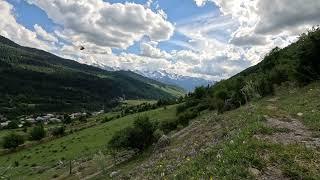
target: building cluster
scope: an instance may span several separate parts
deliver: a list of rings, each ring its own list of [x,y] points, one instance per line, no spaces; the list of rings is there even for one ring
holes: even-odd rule
[[[18,127],[22,127],[26,124],[30,124],[41,123],[45,124],[54,123],[60,123],[64,121],[65,115],[57,114],[44,114],[46,115],[34,116],[25,116],[20,118],[19,121],[15,121],[17,124],[18,122]],[[6,128],[12,121],[9,120],[4,116],[0,114],[0,128]],[[85,113],[80,112],[76,112],[68,115],[72,120],[82,117],[87,117],[88,115],[88,114],[84,112]],[[101,111],[91,113],[94,116],[104,113],[104,112],[102,109]]]

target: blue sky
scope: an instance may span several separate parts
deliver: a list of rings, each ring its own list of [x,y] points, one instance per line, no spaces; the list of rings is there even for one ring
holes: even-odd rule
[[[20,44],[46,50],[57,55],[84,63],[97,66],[108,66],[120,69],[144,71],[167,71],[168,73],[199,77],[216,80],[225,79],[246,68],[259,62],[268,51],[277,46],[283,47],[297,40],[298,35],[311,27],[320,23],[320,2],[311,0],[307,3],[303,0],[130,0],[71,0],[67,1],[61,0],[53,0],[49,2],[41,0],[0,0],[0,19],[0,34],[13,40]],[[79,50],[79,46],[85,46],[84,52]]]

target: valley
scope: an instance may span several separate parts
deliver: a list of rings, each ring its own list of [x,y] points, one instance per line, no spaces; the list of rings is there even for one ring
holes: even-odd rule
[[[320,3],[315,1],[305,2],[300,0],[280,1],[251,0],[247,1],[196,0],[192,1],[147,1],[63,0],[48,2],[37,0],[18,1],[0,0],[0,179],[11,180],[97,180],[104,179],[127,180],[186,180],[190,179],[209,180],[217,179],[236,180],[320,180],[320,26],[314,26],[319,21]]]

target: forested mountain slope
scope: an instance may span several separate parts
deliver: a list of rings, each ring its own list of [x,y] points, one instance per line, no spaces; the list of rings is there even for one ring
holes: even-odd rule
[[[115,100],[119,98],[134,99],[149,99],[172,98],[184,94],[183,90],[176,87],[163,84],[153,80],[148,79],[134,73],[122,71],[112,72],[107,71],[94,67],[78,63],[75,61],[64,59],[44,51],[32,48],[23,47],[9,40],[4,37],[0,36],[0,114],[7,114],[11,115],[28,114],[34,112],[42,112],[92,110],[100,109],[104,106],[106,107],[111,106]]]

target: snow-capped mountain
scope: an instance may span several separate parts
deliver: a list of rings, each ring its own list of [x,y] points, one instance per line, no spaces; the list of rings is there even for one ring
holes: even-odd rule
[[[188,92],[192,92],[195,88],[199,86],[203,86],[212,85],[216,83],[215,81],[211,81],[201,78],[186,76],[179,75],[177,74],[173,74],[169,73],[164,70],[156,71],[142,71],[134,70],[133,72],[154,80],[167,84],[172,85],[174,85],[182,88]],[[91,63],[91,65],[95,66],[108,71],[117,71],[121,70],[120,68],[107,66],[107,65],[95,63]]]
[[[171,74],[163,70],[161,71],[133,71],[135,72],[146,77],[159,81],[166,84],[175,85],[180,87],[184,89],[189,92],[193,91],[196,87],[201,86],[206,86],[209,84],[211,85],[215,83],[214,81],[210,81],[205,79],[194,77],[184,76],[176,74]]]

